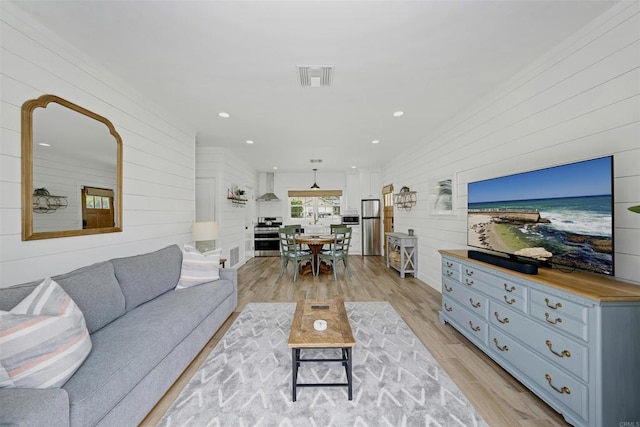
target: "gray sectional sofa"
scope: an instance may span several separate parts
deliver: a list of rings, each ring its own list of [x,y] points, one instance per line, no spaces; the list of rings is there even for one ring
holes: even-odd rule
[[[71,378],[60,389],[0,389],[0,425],[39,426],[133,426],[139,423],[180,375],[237,306],[237,273],[235,269],[220,269],[220,280],[180,290],[174,290],[181,273],[182,253],[178,246],[174,245],[155,252],[137,256],[115,259],[85,267],[67,274],[53,277],[83,311],[92,342],[92,352]],[[41,281],[0,289],[0,309],[9,310],[30,293]]]

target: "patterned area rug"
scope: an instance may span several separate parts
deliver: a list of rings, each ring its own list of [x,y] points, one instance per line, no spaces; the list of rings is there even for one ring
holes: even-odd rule
[[[364,303],[345,303],[355,339],[353,374],[354,388],[352,401],[347,400],[347,387],[299,388],[297,402],[292,402],[291,377],[291,352],[287,345],[295,303],[249,303],[159,423],[163,426],[461,426],[487,426],[485,422],[388,302],[369,302]],[[302,364],[297,382],[346,382],[345,370],[340,363],[319,362]],[[339,350],[325,349],[302,351],[302,356],[308,358],[339,357]]]

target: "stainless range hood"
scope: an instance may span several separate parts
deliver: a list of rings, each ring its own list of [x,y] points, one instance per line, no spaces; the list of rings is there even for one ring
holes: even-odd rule
[[[266,192],[256,199],[259,202],[279,202],[280,200],[274,193],[274,173],[266,173]]]

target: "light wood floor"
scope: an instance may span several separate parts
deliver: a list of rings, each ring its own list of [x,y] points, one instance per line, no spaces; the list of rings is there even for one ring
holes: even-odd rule
[[[386,268],[384,257],[349,256],[352,276],[347,278],[340,263],[338,270],[338,281],[333,281],[331,276],[316,277],[310,276],[298,276],[297,283],[292,282],[292,265],[279,281],[280,258],[274,257],[253,258],[238,270],[239,304],[237,310],[214,336],[200,354],[145,419],[141,425],[155,425],[174,401],[246,304],[253,302],[294,302],[300,299],[322,299],[342,296],[347,301],[388,301],[433,355],[490,426],[567,426],[563,418],[529,391],[449,325],[441,325],[438,320],[438,312],[441,306],[441,294],[422,282],[411,277],[401,279],[395,270]]]

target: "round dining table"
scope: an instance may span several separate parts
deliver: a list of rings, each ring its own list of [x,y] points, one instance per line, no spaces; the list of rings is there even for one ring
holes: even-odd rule
[[[302,244],[306,244],[309,248],[313,256],[313,264],[311,265],[307,264],[303,266],[300,272],[302,274],[313,274],[313,266],[318,265],[319,261],[318,255],[325,244],[330,244],[334,242],[334,237],[331,235],[317,235],[301,234],[296,236],[296,243]],[[320,266],[319,273],[324,274],[332,274],[331,266],[325,263],[321,263]]]

